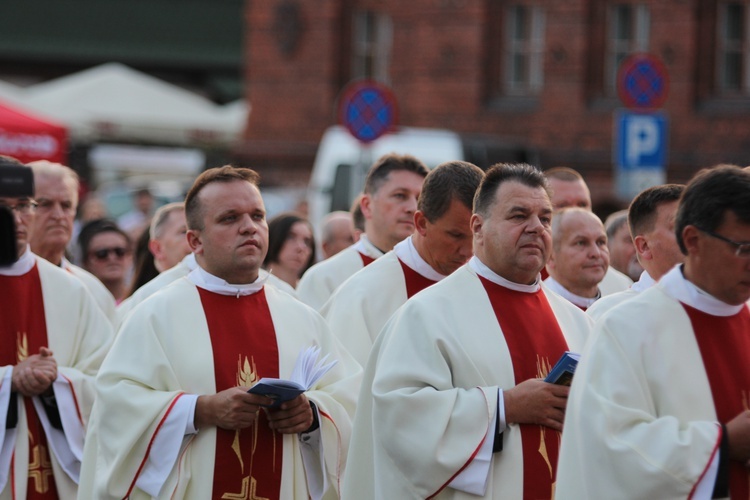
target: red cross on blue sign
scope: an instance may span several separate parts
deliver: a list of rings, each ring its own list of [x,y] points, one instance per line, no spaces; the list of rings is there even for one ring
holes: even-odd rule
[[[352,83],[346,87],[342,93],[339,105],[339,120],[358,141],[367,143],[375,140],[387,132],[395,128],[398,112],[396,100],[391,89],[377,82],[366,80]]]
[[[618,96],[626,107],[640,110],[660,108],[666,100],[669,86],[668,75],[665,67],[657,57],[647,54],[635,54],[625,59],[621,65],[618,73],[617,84]]]

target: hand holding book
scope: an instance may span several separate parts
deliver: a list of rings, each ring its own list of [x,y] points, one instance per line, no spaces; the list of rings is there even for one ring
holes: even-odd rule
[[[580,359],[580,354],[570,351],[566,351],[561,357],[552,369],[545,379],[545,382],[551,383],[559,385],[570,386],[572,381],[575,370]]]
[[[249,393],[261,395],[274,399],[274,403],[269,407],[276,408],[284,402],[293,399],[308,390],[337,363],[337,359],[326,364],[329,354],[320,359],[320,347],[312,346],[300,352],[292,372],[290,379],[262,378],[252,387],[248,391]]]

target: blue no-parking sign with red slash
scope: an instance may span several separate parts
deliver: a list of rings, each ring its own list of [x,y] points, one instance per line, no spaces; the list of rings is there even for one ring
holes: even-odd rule
[[[368,143],[373,141],[395,128],[398,116],[397,102],[393,91],[388,87],[380,83],[369,80],[361,80],[348,85],[342,92],[339,104],[339,122],[346,127],[353,136],[361,142]]]

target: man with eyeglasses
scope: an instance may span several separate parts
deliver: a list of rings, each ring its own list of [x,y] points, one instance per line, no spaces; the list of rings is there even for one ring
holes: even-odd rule
[[[575,376],[569,398],[558,471],[557,497],[561,498],[616,498],[748,498],[750,494],[750,410],[750,313],[747,302],[750,297],[750,173],[735,166],[721,165],[698,173],[686,188],[680,200],[675,227],[676,239],[685,258],[684,264],[673,268],[654,286],[608,312],[599,320]]]
[[[0,197],[0,205],[12,210],[15,219],[18,260],[12,265],[0,268],[0,359],[0,498],[75,498],[80,471],[85,430],[94,397],[94,378],[113,338],[111,324],[79,279],[31,252],[28,242],[37,204],[34,200],[24,197]],[[23,165],[2,157],[0,167]]]
[[[29,240],[32,252],[69,272],[82,281],[110,321],[115,321],[115,299],[103,284],[95,276],[84,269],[71,263],[65,256],[65,251],[71,241],[78,202],[79,180],[78,175],[69,167],[44,160],[28,163],[34,174],[36,208],[34,222],[30,230]]]

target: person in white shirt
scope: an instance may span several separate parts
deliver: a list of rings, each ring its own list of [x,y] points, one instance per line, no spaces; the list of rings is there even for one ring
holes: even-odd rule
[[[82,268],[71,263],[65,256],[65,252],[71,240],[74,227],[74,220],[78,204],[79,179],[75,171],[61,164],[40,160],[28,164],[34,174],[36,207],[34,223],[30,229],[29,242],[33,253],[64,269],[82,281],[106,316],[113,322],[115,318],[115,298],[98,278]]]
[[[583,178],[577,171],[567,167],[554,167],[543,172],[551,185],[551,200],[555,211],[565,208],[572,207],[582,208],[591,211],[592,205],[590,191]],[[604,278],[599,284],[599,288],[603,296],[625,290],[632,284],[632,280],[624,274],[609,266]],[[547,276],[546,269],[543,273],[543,278]]]
[[[366,370],[355,417],[354,432],[343,489],[344,499],[463,498],[550,498],[554,490],[559,434],[563,427],[568,388],[540,381],[565,351],[581,349],[591,328],[590,320],[582,311],[543,287],[539,276],[550,252],[552,210],[546,181],[542,173],[527,164],[501,164],[488,170],[476,195],[470,225],[473,235],[474,257],[455,272],[409,299],[391,318],[375,342]]]
[[[610,254],[610,266],[624,274],[634,281],[637,281],[643,270],[638,261],[634,244],[628,224],[628,210],[624,209],[613,213],[608,216],[604,222],[605,229],[607,234],[609,252]]]
[[[352,276],[337,289],[321,311],[332,331],[362,366],[366,365],[373,342],[391,315],[409,298],[453,272],[468,261],[472,254],[472,236],[470,228],[471,208],[476,190],[484,174],[481,169],[470,163],[455,161],[441,164],[431,171],[425,179],[414,218],[416,228],[414,234],[396,245],[392,251]]]
[[[186,237],[187,228],[183,202],[176,202],[167,204],[157,209],[152,219],[149,231],[149,241],[148,248],[154,258],[154,265],[160,274],[176,265],[191,252]]]
[[[606,233],[600,219],[590,211],[580,208],[566,208],[555,213],[552,225],[553,251],[546,266],[550,276],[544,281],[548,287],[584,311],[602,296],[598,286],[604,277],[609,265],[609,253]]]
[[[359,202],[365,219],[365,232],[356,243],[338,254],[311,267],[302,277],[297,288],[297,295],[300,300],[317,310],[321,308],[334,292],[336,288],[352,275],[392,249],[395,245],[410,235],[414,230],[413,218],[423,181],[428,172],[427,167],[418,159],[409,155],[388,154],[382,157],[372,166],[365,181],[364,192]]]
[[[690,181],[679,202],[674,234],[686,261],[663,275],[656,285],[610,310],[597,323],[575,373],[569,397],[558,470],[556,496],[561,499],[578,498],[747,498],[750,494],[750,411],[747,404],[750,391],[750,270],[750,173],[735,166],[719,166],[701,171]]]
[[[289,295],[266,285],[260,269],[268,247],[268,225],[255,171],[227,166],[204,171],[196,180],[185,200],[189,242],[197,263],[195,270],[146,299],[125,320],[97,380],[97,398],[86,445],[80,487],[80,498],[245,498],[249,492],[259,498],[318,499],[337,494],[344,467],[361,368],[331,335],[321,316]],[[305,392],[273,409],[273,399],[246,392],[263,377],[289,379],[299,352],[316,345],[337,364]]]
[[[676,265],[683,262],[684,257],[677,243],[674,228],[679,198],[684,190],[684,185],[666,184],[649,188],[640,193],[630,204],[628,219],[629,229],[633,237],[638,259],[644,269],[639,279],[627,290],[603,297],[585,311],[596,320],[613,307],[647,289],[654,285],[659,279]]]

